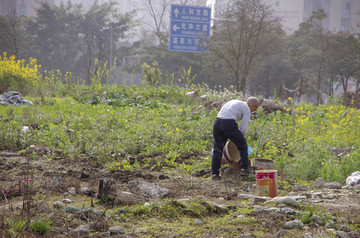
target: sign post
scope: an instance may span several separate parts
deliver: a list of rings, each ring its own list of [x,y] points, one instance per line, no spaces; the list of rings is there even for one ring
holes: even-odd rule
[[[208,52],[207,42],[210,36],[211,11],[210,7],[191,6],[172,4],[171,7],[170,33],[169,46],[169,51],[188,52]]]

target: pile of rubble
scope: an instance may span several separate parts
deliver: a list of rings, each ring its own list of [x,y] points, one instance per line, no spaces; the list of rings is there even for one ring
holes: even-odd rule
[[[9,92],[2,95],[0,95],[0,104],[3,105],[13,105],[17,106],[26,105],[33,105],[33,103],[31,101],[25,100],[22,98],[22,94],[18,92]]]

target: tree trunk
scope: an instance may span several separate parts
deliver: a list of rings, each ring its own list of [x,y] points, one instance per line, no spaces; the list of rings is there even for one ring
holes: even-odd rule
[[[318,75],[317,92],[317,104],[320,104],[322,96],[321,98],[321,92],[322,78],[323,80],[322,73],[324,64],[324,60],[325,60],[323,56],[320,64],[320,67],[318,71]]]
[[[88,52],[89,53],[87,72],[87,76],[86,81],[87,85],[90,85],[90,76],[91,72],[92,60],[92,52],[91,48],[92,40],[87,40]]]
[[[236,90],[239,91],[240,91],[240,79],[239,72],[238,72],[235,74],[236,78]]]
[[[104,199],[108,198],[113,199],[116,197],[117,188],[116,190],[116,182],[114,179],[102,178],[99,181],[98,192],[97,197],[100,199]]]
[[[240,91],[243,92],[244,96],[246,95],[246,78],[247,80],[246,75],[243,75],[241,78],[241,80]]]

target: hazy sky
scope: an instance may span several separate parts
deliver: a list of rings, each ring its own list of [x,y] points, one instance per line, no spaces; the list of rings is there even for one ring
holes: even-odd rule
[[[213,4],[214,4],[216,0],[207,0],[207,4],[213,6]]]

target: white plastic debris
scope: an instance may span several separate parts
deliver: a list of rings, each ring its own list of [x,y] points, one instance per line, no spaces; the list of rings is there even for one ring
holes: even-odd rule
[[[357,172],[353,172],[346,180],[346,185],[351,186],[356,186],[354,185],[360,184],[360,171],[355,171]]]

